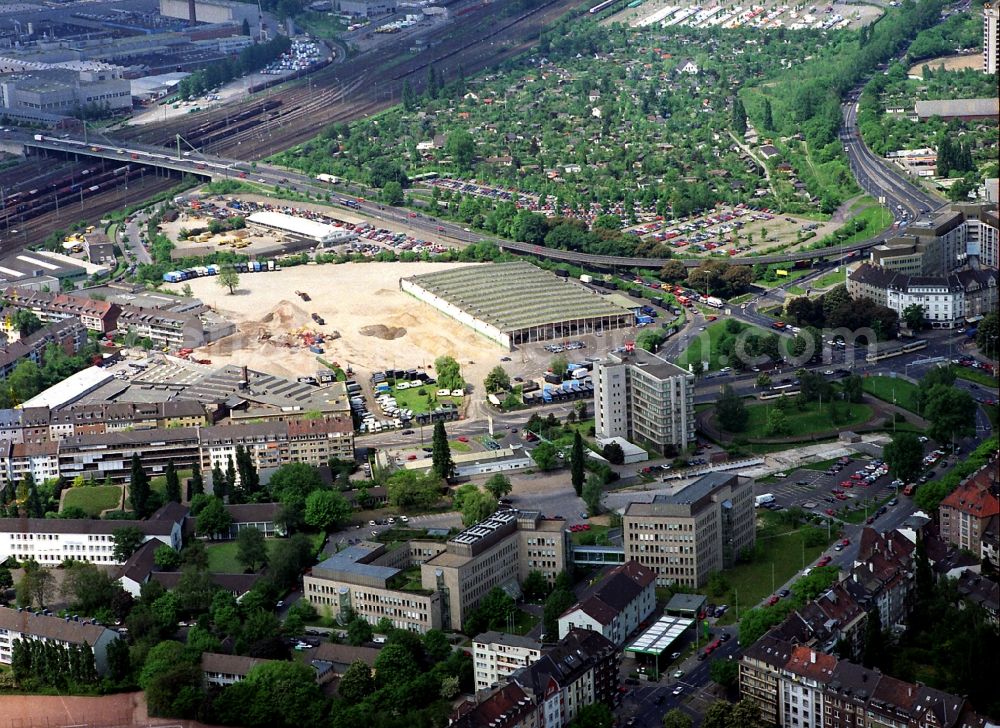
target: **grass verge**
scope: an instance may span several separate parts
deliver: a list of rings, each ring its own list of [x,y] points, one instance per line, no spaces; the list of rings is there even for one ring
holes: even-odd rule
[[[69,489],[63,499],[63,508],[77,507],[82,509],[91,517],[98,517],[102,511],[117,508],[121,502],[122,486],[83,486]]]
[[[844,429],[866,422],[872,417],[873,410],[870,406],[862,404],[850,404],[846,410],[846,419],[835,424],[831,415],[831,403],[808,402],[801,411],[796,404],[785,410],[786,429],[787,435],[773,435],[786,436],[790,435],[806,437],[813,433],[824,432],[837,428]],[[753,439],[762,439],[772,436],[767,431],[769,413],[777,407],[772,404],[748,405],[749,419],[745,433],[746,437]]]
[[[872,376],[863,378],[863,387],[864,391],[886,402],[894,403],[898,406],[917,414],[917,398],[918,386],[902,379],[883,376]]]

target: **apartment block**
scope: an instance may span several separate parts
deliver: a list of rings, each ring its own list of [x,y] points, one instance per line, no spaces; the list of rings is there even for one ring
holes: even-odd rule
[[[1000,46],[998,46],[998,19],[1000,19],[1000,8],[994,3],[985,3],[983,9],[983,72],[989,74],[996,74],[1000,60]]]
[[[56,567],[66,560],[76,560],[106,565],[122,565],[113,556],[113,532],[121,527],[136,527],[144,534],[144,541],[157,540],[178,550],[182,547],[182,530],[189,509],[176,503],[168,503],[145,520],[48,519],[38,518],[0,518],[0,563],[12,556],[20,561],[33,559],[43,566]]]
[[[588,591],[581,600],[569,608],[558,620],[560,638],[565,637],[574,627],[597,631],[620,648],[625,642],[653,612],[656,606],[655,586],[656,576],[651,569],[634,560],[630,560],[607,573],[594,588]]]
[[[351,418],[328,416],[312,419],[300,418],[270,421],[254,424],[239,424],[203,429],[201,433],[201,468],[210,471],[216,464],[225,469],[231,457],[235,461],[236,446],[241,445],[249,452],[256,468],[269,468],[292,462],[303,462],[318,465],[327,463],[330,458],[354,460],[354,430]]]
[[[321,612],[342,620],[348,612],[364,619],[373,625],[383,618],[389,619],[395,627],[420,633],[442,628],[443,597],[438,591],[422,587],[414,573],[407,573],[410,566],[409,555],[405,551],[391,550],[384,544],[362,542],[342,550],[312,568],[304,578],[304,597]]]
[[[656,495],[651,503],[631,503],[626,507],[623,519],[625,560],[635,560],[655,573],[657,586],[665,586],[675,583],[692,587],[703,586],[711,572],[731,567],[742,550],[753,548],[755,541],[755,517],[753,501],[753,479],[731,473],[709,473],[671,495]]]
[[[607,360],[598,363],[594,374],[595,426],[597,437],[601,439],[617,437],[652,447],[665,455],[672,454],[696,441],[694,419],[694,375],[669,362],[641,349],[608,354]]]
[[[78,317],[72,317],[62,320],[53,322],[25,337],[7,344],[0,349],[0,378],[7,378],[23,360],[31,361],[39,365],[43,364],[45,349],[52,343],[69,355],[73,355],[79,352],[87,342],[87,331]]]
[[[78,318],[87,329],[103,334],[116,330],[121,309],[117,304],[95,300],[82,296],[35,291],[22,288],[7,288],[0,295],[0,299],[5,307],[30,310],[42,321],[49,323],[68,318]]]
[[[107,671],[107,647],[119,637],[116,632],[94,623],[39,613],[34,613],[29,610],[0,607],[0,663],[10,665],[15,641],[35,640],[64,647],[80,647],[87,644],[93,652],[97,673],[104,675]]]
[[[961,549],[965,549],[978,554],[982,547],[983,537],[989,520],[1000,513],[1000,484],[997,473],[997,463],[995,459],[975,473],[962,483],[939,504],[940,535],[943,540]]]
[[[515,635],[491,631],[475,636],[473,643],[473,655],[476,691],[496,686],[499,682],[519,669],[530,665],[542,657],[544,645],[536,640]]]
[[[445,550],[421,564],[421,580],[424,588],[441,592],[444,606],[445,628],[459,629],[466,617],[493,588],[498,587],[516,595],[520,593],[519,582],[532,568],[540,570],[550,581],[565,568],[569,546],[563,521],[545,519],[537,512],[498,511],[489,518],[465,530],[447,541]],[[544,557],[538,555],[540,550],[545,552]]]

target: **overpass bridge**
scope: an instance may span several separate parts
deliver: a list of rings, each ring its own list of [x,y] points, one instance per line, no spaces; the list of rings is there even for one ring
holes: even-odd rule
[[[241,179],[271,186],[287,186],[301,192],[316,194],[343,193],[304,174],[266,164],[255,163],[203,153],[179,139],[177,149],[100,138],[96,140],[67,134],[61,135],[7,133],[0,143],[5,148],[37,149],[80,156],[97,157],[129,164],[137,164],[201,177],[207,180]],[[347,194],[350,211],[379,219],[401,223],[421,232],[450,239],[461,244],[489,242],[508,252],[531,255],[597,270],[614,270],[622,268],[660,268],[669,260],[678,260],[691,269],[706,260],[726,260],[734,264],[753,264],[791,263],[826,258],[842,258],[881,243],[893,235],[891,230],[867,240],[851,244],[797,252],[747,257],[683,259],[601,255],[552,248],[521,242],[491,238],[468,230],[457,224],[421,215]]]

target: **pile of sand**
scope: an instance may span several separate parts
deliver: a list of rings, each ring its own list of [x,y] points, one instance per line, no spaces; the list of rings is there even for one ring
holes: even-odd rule
[[[312,321],[309,313],[297,305],[287,300],[282,300],[260,319],[260,324],[273,324],[279,329],[278,333],[293,329],[311,325]]]
[[[401,338],[407,334],[407,329],[402,327],[392,327],[381,324],[364,326],[359,329],[359,333],[364,336],[376,337],[385,340],[392,340]]]

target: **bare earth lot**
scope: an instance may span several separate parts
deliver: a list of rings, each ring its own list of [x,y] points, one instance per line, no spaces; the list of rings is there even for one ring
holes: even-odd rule
[[[453,355],[461,366],[464,378],[479,390],[485,376],[504,354],[503,348],[399,290],[399,278],[469,265],[456,263],[353,263],[340,265],[300,266],[270,273],[242,274],[236,295],[230,295],[212,277],[190,280],[194,295],[237,323],[237,334],[196,351],[216,365],[237,364],[291,377],[312,374],[320,365],[295,332],[305,329],[339,337],[326,339],[324,360],[353,368],[360,381],[375,369],[431,367],[436,356]],[[313,312],[325,319],[325,325],[319,327],[310,319]],[[307,292],[312,300],[304,303],[295,291]]]
[[[928,67],[932,70],[939,70],[943,69],[951,71],[965,69],[981,69],[982,65],[982,59],[981,55],[975,54],[967,54],[963,55],[955,55],[926,60],[916,64],[909,69],[908,73],[909,77],[923,78],[923,67]]]

